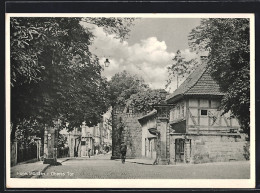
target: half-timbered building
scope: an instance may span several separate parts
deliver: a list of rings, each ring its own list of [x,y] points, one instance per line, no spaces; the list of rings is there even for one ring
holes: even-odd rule
[[[247,157],[245,154],[246,142],[246,136],[240,132],[240,127],[237,119],[229,112],[224,114],[220,106],[221,99],[224,95],[219,86],[210,74],[205,61],[171,94],[166,97],[166,104],[156,106],[157,117],[154,112],[140,118],[139,121],[142,126],[144,135],[143,138],[143,155],[146,157],[151,157],[151,148],[148,143],[156,136],[160,142],[157,159],[159,164],[165,164],[170,163],[174,164],[183,163],[199,163],[221,161],[228,161],[243,160]],[[148,132],[154,135],[147,135]]]

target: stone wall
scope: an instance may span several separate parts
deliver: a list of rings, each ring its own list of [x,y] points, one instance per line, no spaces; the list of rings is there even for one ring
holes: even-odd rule
[[[220,162],[246,160],[245,148],[248,148],[248,143],[243,136],[237,135],[188,135],[186,139],[191,139],[191,154],[190,159],[190,163],[195,163]],[[175,163],[175,139],[184,137],[182,136],[172,135],[170,139],[170,159],[171,163]],[[185,151],[189,151],[188,143]]]
[[[223,136],[204,136],[199,138],[197,137],[191,137],[193,138],[192,143],[192,159],[194,163],[215,162],[232,161],[245,160],[244,151],[244,146],[246,145],[246,141],[240,136],[233,135],[227,136],[229,135],[225,136],[221,135]]]
[[[113,110],[112,119],[112,155],[111,159],[116,159],[120,158],[120,146],[122,141],[125,141],[127,145],[127,152],[126,157],[129,158],[134,158],[141,157],[142,155],[142,129],[140,124],[137,120],[144,114],[137,113],[139,114],[126,113],[122,112],[118,113],[119,112],[115,113],[114,112]]]

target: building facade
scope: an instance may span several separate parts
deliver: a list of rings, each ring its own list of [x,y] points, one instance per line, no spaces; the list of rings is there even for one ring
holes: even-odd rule
[[[102,130],[101,136],[102,134],[101,141],[102,150],[106,152],[112,151],[112,107],[110,107],[108,111],[103,115],[103,120],[101,124],[102,124]]]
[[[219,85],[213,80],[205,63],[202,63],[173,93],[166,98],[165,103],[155,106],[157,110],[139,118],[139,123],[141,124],[144,136],[142,138],[142,154],[143,156],[152,158],[151,155],[157,154],[155,163],[162,164],[195,163],[199,163],[221,161],[227,161],[244,160],[248,157],[245,154],[245,148],[247,148],[249,143],[245,134],[241,133],[240,126],[237,119],[229,112],[224,114],[220,107],[220,102],[224,94],[220,90]],[[157,139],[156,146],[154,144],[155,139]],[[157,147],[157,151],[153,150]]]
[[[98,153],[106,153],[112,150],[112,131],[111,118],[112,120],[111,111],[111,107],[103,116],[103,117],[100,123],[95,126],[91,127],[89,127],[83,122],[80,128],[74,128],[74,130],[70,132],[65,131],[67,130],[62,130],[61,134],[66,135],[67,139],[67,143],[69,148],[69,153],[70,157],[84,157]]]
[[[156,157],[157,151],[156,153],[157,148],[157,144],[158,140],[156,134],[152,134],[149,130],[157,127],[157,112],[158,111],[154,110],[152,111],[146,115],[138,119],[140,123],[142,126],[142,157],[151,158],[151,159],[155,159]]]

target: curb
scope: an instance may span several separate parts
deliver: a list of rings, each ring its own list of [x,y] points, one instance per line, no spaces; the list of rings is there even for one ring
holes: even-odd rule
[[[69,158],[67,158],[63,160],[59,163],[62,163],[67,161],[71,159]]]
[[[131,161],[125,160],[125,162],[138,164],[143,165],[154,165],[151,163],[146,163],[134,161]],[[122,161],[119,159],[115,159],[115,161]]]
[[[151,163],[150,165],[150,163],[146,163],[135,161],[131,161],[125,160],[125,162],[138,164],[143,165],[147,165],[162,166],[168,166],[173,167],[186,166],[188,167],[196,165],[197,166],[201,166],[216,165],[226,165],[231,164],[232,166],[231,162],[217,162],[203,163],[193,164],[195,163],[191,164],[179,164],[181,165],[177,164],[179,165],[174,164],[164,165],[155,165]],[[121,159],[114,159],[114,161],[121,161]],[[238,164],[240,163],[237,162],[232,162]],[[242,162],[245,164],[248,162]]]
[[[136,162],[129,162],[128,160],[128,163],[134,163],[144,165],[154,165],[149,163]]]
[[[36,158],[29,160],[17,163],[16,165],[12,166],[13,167],[19,165],[31,163],[34,163],[38,161],[42,161],[41,160],[37,160],[37,158]]]

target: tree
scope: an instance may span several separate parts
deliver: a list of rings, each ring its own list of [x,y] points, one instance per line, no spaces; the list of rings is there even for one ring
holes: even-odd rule
[[[11,139],[14,139],[17,126],[22,120],[37,120],[37,122],[51,126],[53,120],[61,119],[63,124],[69,123],[69,130],[81,125],[84,120],[88,126],[92,126],[98,123],[102,114],[107,110],[107,81],[101,75],[101,68],[98,58],[90,52],[88,48],[94,37],[92,33],[88,28],[84,28],[81,24],[83,22],[93,23],[104,28],[109,33],[117,32],[118,38],[124,38],[129,30],[127,26],[131,24],[131,19],[113,18],[40,18],[11,18],[10,22],[11,42],[11,110],[12,132]]]
[[[64,148],[66,144],[67,140],[67,136],[63,134],[59,134],[58,136],[57,147],[60,148]]]
[[[189,36],[190,46],[192,49],[197,51],[202,50],[209,50],[208,63],[209,68],[213,77],[219,84],[222,91],[226,93],[222,100],[221,105],[225,112],[231,111],[238,119],[245,132],[250,133],[250,61],[249,26],[249,19],[237,18],[211,18],[209,19],[202,19],[200,25],[191,31]]]
[[[123,71],[123,72],[115,74],[111,79],[109,82],[109,92],[110,104],[113,106],[117,105],[121,106],[125,106],[127,101],[131,96],[132,95],[137,93],[142,92],[148,89],[148,85],[146,84],[145,84],[144,80],[136,75],[132,75],[126,71]]]
[[[41,129],[44,127],[41,127],[39,123],[38,123],[34,120],[22,120],[17,127],[16,138],[18,142],[18,145],[22,145],[26,147],[28,147],[29,144],[34,143],[35,136],[36,137],[41,137],[44,135],[44,129]],[[43,142],[43,138],[42,137],[42,142]]]
[[[182,54],[180,50],[177,50],[176,55],[172,60],[173,60],[173,63],[169,66],[167,67],[168,73],[168,78],[165,88],[169,87],[172,82],[174,78],[177,78],[177,88],[178,88],[180,80],[186,77],[192,72],[193,72],[196,67],[198,66],[198,62],[196,58],[190,59],[189,60],[185,58]]]
[[[58,58],[63,62],[73,57],[71,56],[78,54],[86,56],[81,57],[90,60],[92,55],[88,52],[88,47],[92,42],[93,38],[95,38],[90,29],[84,27],[80,24],[85,23],[94,24],[104,29],[108,33],[115,33],[117,38],[124,39],[130,30],[128,29],[132,24],[133,18],[103,18],[105,17],[97,18],[41,18],[43,17],[35,18],[20,18],[14,17],[10,19],[10,36],[11,58],[11,84],[21,84],[25,82],[30,82],[34,81],[38,82],[41,78],[40,72],[44,70],[45,66],[40,64],[39,57],[43,51],[50,48],[56,51],[47,57],[54,57]],[[67,55],[57,55],[58,53],[63,54],[69,54]]]
[[[153,109],[152,105],[157,104],[158,104],[165,99],[164,96],[161,91],[165,91],[162,89],[148,89],[148,90],[131,95],[132,96],[128,99],[127,104],[128,108],[134,109],[132,110],[135,112],[140,112],[138,113],[148,112],[152,110],[154,110]]]

